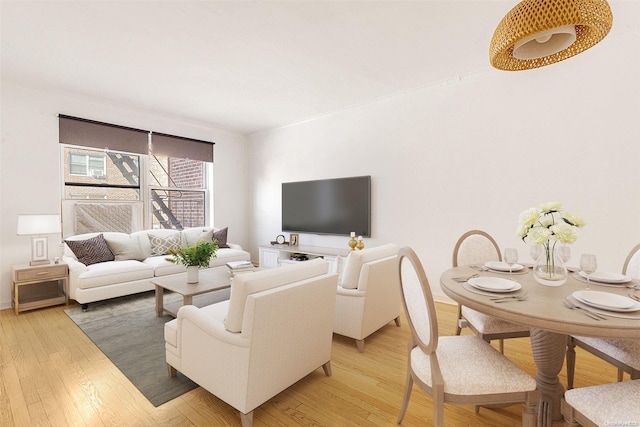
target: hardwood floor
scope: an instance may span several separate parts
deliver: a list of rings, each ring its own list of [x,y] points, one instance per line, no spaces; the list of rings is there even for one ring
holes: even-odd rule
[[[126,378],[64,313],[65,305],[21,313],[18,317],[10,310],[0,311],[0,426],[215,426],[240,426],[239,412],[199,387],[157,408],[150,404]],[[395,426],[404,390],[406,370],[406,345],[410,331],[403,316],[399,329],[393,322],[365,340],[365,353],[358,353],[353,340],[334,335],[332,359],[333,377],[325,377],[321,368],[256,409],[254,415],[254,426]],[[521,426],[521,405],[495,410],[483,409],[476,415],[473,408],[447,405],[445,413],[446,426]],[[616,369],[577,348],[576,387],[616,381]],[[415,386],[403,426],[432,426],[431,400]],[[533,376],[535,371],[528,338],[505,340],[505,354]],[[453,335],[457,308],[447,304],[437,303],[439,326],[441,335]],[[563,369],[561,381],[567,384]]]

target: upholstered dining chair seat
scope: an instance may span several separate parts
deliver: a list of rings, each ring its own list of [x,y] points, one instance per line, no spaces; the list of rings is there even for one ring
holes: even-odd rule
[[[623,381],[623,372],[627,372],[632,380],[640,379],[640,340],[607,339],[603,338],[593,338],[578,336],[569,336],[566,355],[567,389],[573,388],[576,359],[575,347],[577,346],[611,364],[617,368],[617,381]],[[626,275],[634,279],[640,279],[640,244],[637,244],[629,253],[623,265],[622,274]]]
[[[463,317],[469,322],[471,328],[480,335],[490,337],[495,334],[516,334],[522,331],[522,337],[530,336],[529,335],[525,326],[511,322],[502,320],[493,316],[488,315],[469,308],[465,306],[461,307]]]
[[[611,339],[595,338],[590,337],[574,336],[574,338],[601,352],[602,352],[629,366],[635,370],[640,371],[640,340]]]
[[[436,352],[439,356],[438,360],[444,383],[444,393],[451,395],[486,395],[529,391],[536,388],[535,380],[516,366],[483,340],[474,334],[467,336],[442,336],[438,338],[438,347]],[[412,350],[411,359],[411,366],[415,374],[428,386],[432,386],[430,358],[418,346]],[[473,354],[474,358],[470,359],[468,354]]]
[[[566,391],[562,403],[562,412],[568,425],[596,426],[617,425],[640,425],[640,380],[634,380],[574,389]]]

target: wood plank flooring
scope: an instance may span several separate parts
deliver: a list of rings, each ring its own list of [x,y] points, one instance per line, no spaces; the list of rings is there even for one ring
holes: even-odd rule
[[[239,412],[199,387],[157,408],[153,407],[72,321],[64,313],[65,305],[20,313],[18,317],[10,310],[0,311],[0,426],[240,426]],[[353,340],[334,335],[332,355],[332,377],[327,377],[320,368],[254,411],[254,426],[395,426],[404,390],[406,370],[406,346],[410,330],[403,315],[400,328],[392,322],[365,340],[365,353],[358,353]],[[446,405],[445,422],[447,426],[521,426],[521,405],[496,410],[482,409],[476,416],[474,408]],[[577,348],[576,387],[616,381],[616,369]],[[432,401],[415,386],[403,426],[432,426]],[[505,340],[505,354],[532,375],[536,373],[528,338]],[[437,302],[440,335],[452,335],[454,331],[456,306]],[[567,384],[563,369],[561,381]]]

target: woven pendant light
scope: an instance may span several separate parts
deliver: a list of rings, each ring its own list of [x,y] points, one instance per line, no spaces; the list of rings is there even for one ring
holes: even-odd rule
[[[611,10],[606,0],[524,0],[507,13],[495,30],[490,47],[490,62],[495,68],[512,71],[536,68],[552,64],[573,56],[593,46],[605,37],[611,29],[613,18]]]

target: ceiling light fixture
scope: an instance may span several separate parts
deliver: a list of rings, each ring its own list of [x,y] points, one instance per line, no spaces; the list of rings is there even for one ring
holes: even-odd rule
[[[537,68],[561,61],[584,51],[601,41],[612,28],[613,16],[607,0],[523,0],[507,13],[498,25],[492,38],[489,52],[491,65],[500,70],[514,71]]]

